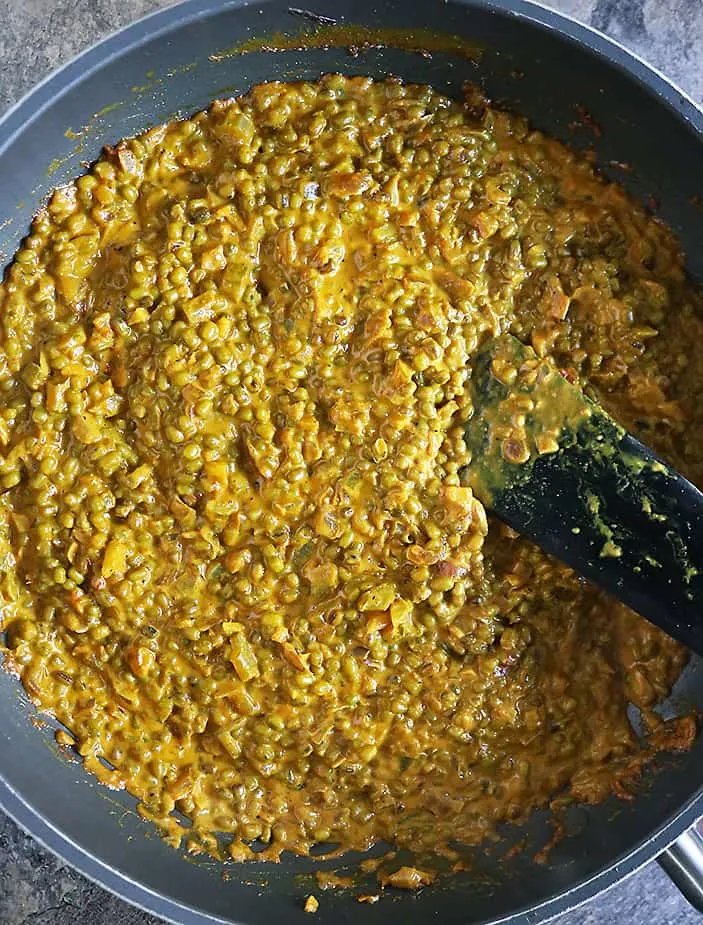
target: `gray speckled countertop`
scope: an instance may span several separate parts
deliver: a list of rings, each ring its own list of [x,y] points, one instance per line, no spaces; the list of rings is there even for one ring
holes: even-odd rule
[[[49,72],[98,38],[150,11],[168,4],[163,0],[0,0],[0,113]],[[17,828],[10,820],[0,815],[0,925],[154,925],[156,920],[115,898],[65,866]],[[629,46],[686,89],[696,100],[703,101],[703,0],[551,0],[550,5],[607,33]],[[579,910],[559,918],[556,925],[692,925],[703,921],[686,903],[655,863]]]

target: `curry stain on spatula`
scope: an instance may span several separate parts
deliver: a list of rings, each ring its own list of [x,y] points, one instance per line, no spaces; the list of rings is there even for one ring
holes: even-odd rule
[[[703,656],[703,493],[624,429],[600,407],[563,376],[552,361],[541,357],[510,335],[502,335],[485,342],[474,362],[472,376],[473,413],[464,430],[472,460],[464,475],[479,500],[508,525],[604,589],[699,654]]]

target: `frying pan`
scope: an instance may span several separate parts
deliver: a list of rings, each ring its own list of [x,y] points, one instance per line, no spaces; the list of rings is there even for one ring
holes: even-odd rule
[[[262,80],[314,78],[331,71],[382,77],[391,73],[458,97],[466,79],[481,85],[490,98],[529,117],[533,124],[570,144],[594,149],[598,164],[644,202],[656,197],[658,214],[674,228],[689,255],[691,276],[703,278],[703,180],[703,113],[676,88],[622,48],[575,22],[524,0],[334,0],[312,0],[309,10],[293,10],[283,0],[243,1],[191,0],[146,18],[92,48],[35,89],[0,121],[0,267],[11,257],[48,190],[82,172],[84,163],[97,157],[103,144],[143,131],[150,125],[201,109],[218,96],[239,94]],[[71,864],[107,888],[155,914],[186,925],[220,922],[259,925],[307,920],[300,901],[315,886],[310,874],[318,868],[353,868],[358,856],[334,861],[289,858],[279,865],[252,864],[242,867],[188,857],[166,845],[136,813],[133,798],[106,790],[75,762],[58,755],[50,722],[41,727],[16,679],[0,671],[0,804],[18,823]],[[566,834],[539,867],[532,858],[551,836],[548,815],[536,812],[525,827],[504,829],[500,843],[476,850],[471,870],[415,897],[401,895],[362,907],[348,893],[323,893],[318,919],[377,925],[395,911],[411,925],[433,918],[444,923],[536,923],[574,907],[656,857],[703,909],[703,850],[693,824],[703,813],[703,738],[699,737],[689,754],[662,758],[632,800],[570,810],[565,817]],[[250,42],[276,34],[297,35],[326,19],[367,28],[382,40],[350,52],[344,40],[331,38],[331,46],[316,48],[301,40],[288,51],[266,52]],[[694,659],[661,709],[664,715],[703,705],[703,665]],[[397,46],[397,31],[424,30],[467,40],[467,50],[452,43],[425,56]],[[525,849],[510,856],[509,846],[524,842]],[[376,892],[369,883],[360,892]]]

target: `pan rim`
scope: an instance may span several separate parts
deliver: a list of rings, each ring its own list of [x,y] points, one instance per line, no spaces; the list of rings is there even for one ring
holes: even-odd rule
[[[181,0],[172,5],[152,12],[94,42],[67,62],[50,72],[0,115],[0,156],[11,145],[17,136],[49,106],[53,104],[62,91],[70,87],[77,77],[86,78],[95,69],[104,65],[114,57],[187,23],[206,15],[248,5],[247,0]],[[558,12],[536,0],[454,0],[457,4],[513,16],[547,30],[559,32],[563,38],[587,48],[590,52],[614,65],[656,96],[662,104],[681,120],[703,141],[703,108],[688,93],[656,67],[617,40],[565,13]]]
[[[21,133],[77,81],[84,79],[124,53],[202,17],[247,5],[249,0],[186,0],[153,12],[100,39],[40,81],[0,116],[0,157]],[[534,0],[453,0],[458,5],[512,17],[558,35],[612,65],[651,94],[696,136],[703,146],[703,109],[684,90],[637,54],[600,31]],[[0,809],[55,856],[104,889],[144,911],[178,925],[238,925],[238,919],[215,916],[152,889],[90,853],[45,819],[7,780],[0,769]],[[592,876],[547,899],[523,907],[497,919],[487,920],[483,925],[516,925],[545,921],[577,907],[615,884],[628,878],[660,854],[703,815],[703,784],[662,826],[637,844],[624,856]]]
[[[103,889],[143,911],[175,925],[249,925],[241,920],[213,915],[151,888],[81,847],[63,831],[53,825],[30,805],[15,788],[11,787],[0,773],[0,810],[10,817],[21,829],[57,858]],[[703,786],[655,832],[635,845],[630,852],[592,876],[557,894],[536,904],[526,905],[502,917],[484,920],[480,925],[534,925],[551,921],[555,917],[576,909],[617,884],[624,882],[652,861],[701,818],[703,811]]]

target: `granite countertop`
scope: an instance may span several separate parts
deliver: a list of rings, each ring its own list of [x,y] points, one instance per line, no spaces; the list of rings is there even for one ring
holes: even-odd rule
[[[0,113],[34,85],[39,79],[100,37],[150,11],[169,4],[164,0],[0,0]],[[21,831],[8,819],[0,814],[0,925],[157,925],[156,919],[135,909],[91,883],[61,863]],[[699,0],[551,0],[549,5],[606,32],[640,54],[684,88],[698,101],[703,101],[703,2]],[[645,925],[694,925],[703,919],[689,907],[657,865],[653,864],[577,911],[556,919],[556,925]]]

